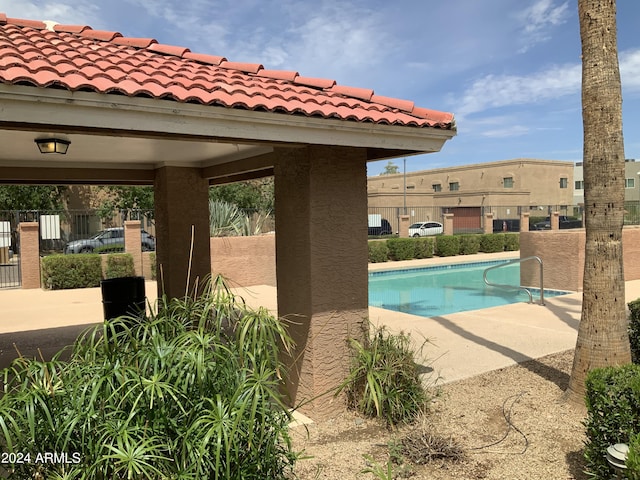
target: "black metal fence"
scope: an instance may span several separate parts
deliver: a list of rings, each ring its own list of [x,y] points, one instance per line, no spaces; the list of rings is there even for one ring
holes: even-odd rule
[[[534,206],[487,206],[465,207],[456,206],[442,207],[368,207],[369,216],[376,215],[390,223],[393,235],[399,231],[399,219],[401,215],[409,215],[411,223],[431,221],[443,222],[444,214],[451,212],[454,216],[454,234],[480,232],[484,231],[485,213],[493,213],[493,231],[520,231],[520,219],[522,213],[529,213],[530,230],[537,223],[545,222],[553,212],[559,212],[560,216],[583,223],[584,206],[580,205],[538,205]],[[640,201],[626,201],[625,206],[624,225],[640,225]]]
[[[0,211],[0,225],[9,229],[10,244],[9,248],[12,254],[18,255],[20,251],[18,228],[20,222],[38,222],[40,227],[40,251],[44,253],[54,253],[63,251],[66,244],[72,241],[88,238],[102,230],[113,227],[122,227],[125,220],[140,220],[142,228],[155,237],[155,227],[153,211],[143,210],[126,210],[118,211],[112,216],[101,215],[98,210],[63,210],[47,211],[40,210],[36,211]]]

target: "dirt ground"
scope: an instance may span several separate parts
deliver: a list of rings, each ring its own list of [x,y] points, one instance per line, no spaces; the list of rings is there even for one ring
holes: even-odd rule
[[[571,350],[442,386],[426,418],[429,428],[420,430],[430,432],[430,438],[445,439],[445,444],[461,447],[463,459],[456,461],[436,459],[424,465],[416,465],[408,462],[392,463],[393,478],[438,479],[461,479],[584,480],[582,452],[585,437],[583,423],[585,410],[562,402],[562,395],[568,384],[573,354]],[[307,458],[298,461],[296,472],[299,479],[349,479],[386,478],[362,471],[382,466],[385,470],[390,457],[389,444],[397,444],[410,433],[412,426],[391,433],[382,423],[362,418],[354,413],[346,413],[337,418],[294,429],[293,434],[296,447],[303,450]]]

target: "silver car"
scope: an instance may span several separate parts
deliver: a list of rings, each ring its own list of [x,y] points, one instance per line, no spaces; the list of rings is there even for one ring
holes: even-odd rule
[[[65,248],[65,254],[84,253],[103,253],[119,251],[124,251],[124,229],[120,227],[104,229],[87,239],[76,240],[68,243]],[[141,245],[142,251],[151,251],[155,250],[155,238],[143,229],[141,232]]]
[[[438,235],[443,233],[443,225],[439,222],[428,221],[426,222],[419,222],[412,224],[409,228],[409,237],[418,237],[425,236]]]

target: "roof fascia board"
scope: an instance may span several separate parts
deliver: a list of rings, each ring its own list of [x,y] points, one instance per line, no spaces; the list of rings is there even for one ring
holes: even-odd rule
[[[143,133],[151,131],[169,134],[199,136],[215,139],[246,143],[250,141],[366,147],[389,149],[403,149],[423,153],[439,151],[444,143],[456,134],[455,130],[384,125],[363,122],[347,121],[210,106],[181,103],[170,101],[101,94],[90,92],[75,92],[26,86],[0,85],[0,100],[3,106],[0,122],[25,123],[43,125],[74,126],[115,131],[124,130]]]
[[[17,183],[22,184],[78,184],[115,185],[153,185],[155,177],[155,170],[117,169],[79,168],[56,168],[2,167],[2,179],[0,183],[5,184]]]

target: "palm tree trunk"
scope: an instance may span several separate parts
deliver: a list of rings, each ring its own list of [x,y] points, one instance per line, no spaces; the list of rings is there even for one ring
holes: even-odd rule
[[[582,97],[584,140],[584,176],[586,237],[582,313],[567,398],[576,403],[584,403],[585,377],[589,371],[599,367],[625,364],[631,361],[625,306],[622,236],[624,205],[624,152],[622,126],[622,101],[616,37],[616,0],[578,0],[582,48]]]

